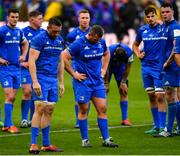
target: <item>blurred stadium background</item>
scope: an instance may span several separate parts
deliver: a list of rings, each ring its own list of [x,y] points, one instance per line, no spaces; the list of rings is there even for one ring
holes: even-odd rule
[[[107,35],[108,33],[107,40],[108,45],[123,39],[123,41],[131,46],[132,44],[132,40],[134,39],[135,33],[138,27],[144,24],[144,14],[143,12],[145,7],[149,5],[154,6],[157,10],[160,19],[159,9],[158,9],[162,2],[165,1],[172,3],[173,7],[175,11],[174,16],[177,21],[180,17],[180,11],[177,9],[180,8],[180,0],[0,0],[0,16],[1,26],[6,21],[7,9],[14,7],[20,10],[20,19],[21,23],[18,24],[19,27],[23,27],[27,25],[28,17],[28,13],[34,10],[38,10],[43,13],[44,17],[44,21],[46,21],[53,16],[59,16],[63,23],[63,30],[62,34],[64,37],[68,33],[69,29],[78,25],[77,20],[77,15],[80,9],[88,9],[91,14],[91,24],[99,24],[103,26]],[[46,28],[46,22],[42,27]]]

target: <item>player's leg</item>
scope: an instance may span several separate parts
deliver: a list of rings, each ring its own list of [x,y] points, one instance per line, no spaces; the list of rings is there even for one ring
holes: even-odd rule
[[[32,92],[31,85],[29,84],[23,84],[22,87],[23,91],[23,95],[21,103],[21,119],[22,119],[21,123],[21,127],[23,128],[27,128],[28,126],[28,115],[29,109],[31,105],[32,102],[31,97]]]
[[[77,82],[79,81],[74,81],[73,84],[75,96],[75,98],[78,103],[78,117],[79,125],[82,141],[82,147],[91,147],[91,145],[88,139],[88,125],[87,114],[89,106],[90,96],[91,98],[91,92],[89,91],[88,90],[87,86],[82,83]]]
[[[177,110],[178,99],[177,94],[177,87],[172,87],[178,85],[179,83],[179,78],[175,77],[178,76],[173,72],[166,72],[163,76],[163,81],[165,88],[166,98],[168,105],[168,117],[167,130],[161,131],[163,132],[159,133],[160,134],[155,136],[157,137],[171,137],[172,135],[172,131],[175,118]]]
[[[91,145],[88,138],[88,121],[87,116],[89,105],[89,101],[88,101],[84,103],[78,103],[78,109],[79,107],[78,116],[79,125],[82,141],[82,147],[91,147]]]
[[[36,94],[33,89],[32,92],[32,98],[34,101],[35,106],[35,110],[32,118],[31,127],[31,146],[29,150],[29,153],[36,154],[38,154],[40,151],[37,144],[37,140],[40,130],[41,126],[41,122],[45,107],[45,102],[43,101],[47,101],[47,99],[48,93],[47,88],[49,84],[50,83],[45,82],[45,84],[43,83],[45,78],[42,76],[37,75],[39,76],[38,81],[41,87],[42,95],[40,96],[36,95]]]
[[[160,129],[159,120],[158,105],[157,105],[155,93],[154,88],[154,83],[153,78],[149,72],[145,71],[142,70],[142,76],[145,90],[146,90],[150,104],[150,107],[153,119],[154,125],[154,127],[152,129],[145,131],[145,134],[155,134],[159,133],[159,127]]]
[[[159,121],[160,127],[160,131],[158,132],[160,132],[165,128],[166,124],[166,105],[165,96],[165,92],[163,88],[161,75],[159,78],[154,77],[154,78],[155,94],[157,103],[158,105]]]
[[[50,82],[49,82],[47,102],[44,102],[45,104],[44,110],[41,121],[42,137],[42,144],[43,146],[41,148],[42,151],[47,151],[58,152],[62,152],[63,150],[51,144],[50,139],[50,133],[51,119],[54,109],[55,105],[58,100],[58,83],[57,79],[52,80],[51,84]]]
[[[167,130],[170,132],[172,132],[173,125],[174,123],[175,117],[177,110],[177,105],[178,101],[177,94],[177,88],[175,87],[167,87],[166,90],[166,99],[168,103],[168,119]]]
[[[23,128],[27,128],[29,125],[28,118],[28,114],[30,107],[32,103],[31,97],[32,95],[31,80],[31,79],[30,75],[28,71],[22,69],[21,75],[21,79],[23,94],[21,104],[21,127]]]
[[[31,146],[29,150],[29,153],[38,154],[40,151],[37,145],[37,138],[39,135],[40,128],[42,116],[44,111],[45,105],[43,101],[41,100],[36,100],[35,103],[35,111],[33,115],[31,126]]]
[[[108,120],[106,112],[106,107],[107,109],[106,102],[106,93],[105,89],[101,89],[103,90],[97,90],[93,92],[92,96],[92,100],[94,105],[96,109],[98,118],[97,119],[99,128],[103,139],[103,144],[101,144],[105,147],[118,147],[118,145],[116,144],[110,139],[108,127]]]
[[[78,107],[78,102],[75,100],[76,101],[74,106],[75,114],[76,122],[74,128],[79,128],[79,124],[78,115],[79,105]],[[88,108],[87,115],[89,113],[90,107],[90,101],[88,104]],[[73,90],[75,91],[74,88],[73,86]],[[75,95],[75,94],[74,92],[74,97]]]
[[[9,73],[3,75],[5,75],[4,77],[1,81],[4,92],[5,98],[5,104],[4,109],[5,113],[4,124],[3,131],[7,131],[11,133],[19,133],[19,132],[18,128],[14,126],[12,118],[13,110],[13,104],[15,100],[15,95],[16,97],[17,90],[20,86],[20,79],[18,79],[18,75],[19,75],[17,71],[17,73],[13,72],[15,73],[12,72],[11,74]]]
[[[121,124],[125,126],[131,126],[132,124],[128,119],[128,81],[127,79],[126,83],[121,83],[122,78],[124,71],[125,70],[119,69],[118,70],[116,69],[117,70],[113,72],[114,74],[115,79],[116,81],[119,92],[120,97],[120,101],[119,103],[121,111],[121,114],[122,118],[121,116],[122,121]],[[127,92],[124,92],[122,89],[122,87],[125,88],[123,87],[127,88]]]
[[[34,112],[35,108],[34,104],[34,100],[32,98],[31,100],[30,111],[30,115],[29,119],[28,126],[31,127],[31,123]]]

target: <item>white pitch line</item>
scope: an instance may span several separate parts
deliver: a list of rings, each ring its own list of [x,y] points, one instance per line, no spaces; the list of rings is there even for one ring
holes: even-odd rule
[[[128,127],[130,126],[109,126],[109,129],[113,129],[124,128],[131,128],[140,127],[149,126],[153,124],[142,124],[140,125],[135,125]],[[29,132],[27,133],[22,133],[14,134],[4,135],[0,135],[0,138],[13,137],[20,136],[24,136],[32,134]],[[64,130],[60,130],[50,131],[50,133],[64,133],[73,132],[77,132],[80,130],[78,129],[66,129]],[[91,128],[87,129],[91,131],[92,130],[99,130],[99,128],[97,127],[93,127],[95,128]]]

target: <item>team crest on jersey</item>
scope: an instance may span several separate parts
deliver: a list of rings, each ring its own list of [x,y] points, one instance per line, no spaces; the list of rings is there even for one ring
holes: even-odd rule
[[[97,53],[97,51],[95,50],[93,50],[92,53]]]
[[[10,36],[12,35],[8,32],[7,31],[6,36]]]
[[[14,37],[13,36],[13,40],[16,40],[18,38]]]
[[[49,44],[48,40],[46,43],[47,44]]]

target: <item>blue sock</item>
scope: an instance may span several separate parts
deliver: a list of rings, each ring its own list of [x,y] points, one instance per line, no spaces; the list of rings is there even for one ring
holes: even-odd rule
[[[82,140],[88,139],[88,124],[87,119],[83,119],[85,120],[78,120],[79,122],[79,126],[81,134]]]
[[[98,118],[98,125],[100,129],[102,137],[103,137],[103,140],[105,140],[109,138],[108,125],[108,120],[106,119]]]
[[[176,117],[178,129],[180,129],[180,101],[178,101],[177,104],[177,108]]]
[[[159,117],[158,109],[156,106],[155,108],[151,108],[151,110],[153,118],[154,123],[154,127],[159,128],[160,128]]]
[[[21,103],[21,110],[22,116],[22,120],[28,120],[28,114],[31,102],[31,100],[22,100]]]
[[[74,106],[76,118],[76,125],[79,125],[78,118],[78,105],[77,102]]]
[[[5,126],[9,127],[13,125],[12,118],[13,104],[11,103],[5,103],[4,109],[5,113],[4,126],[7,127]]]
[[[166,112],[159,112],[159,116],[160,128],[163,128],[164,129],[166,125]]]
[[[31,127],[31,144],[37,144],[37,138],[39,134],[39,128],[35,127]]]
[[[35,108],[33,99],[32,101],[31,99],[30,110],[30,121],[32,121],[32,119],[34,112]]]
[[[120,105],[122,117],[122,120],[126,120],[127,118],[128,105],[128,101],[120,101]]]
[[[177,109],[177,104],[175,103],[168,103],[168,121],[167,130],[170,132],[172,132],[172,130],[175,118]]]
[[[42,134],[43,146],[49,146],[50,144],[50,126],[46,126],[48,127],[42,129]]]

